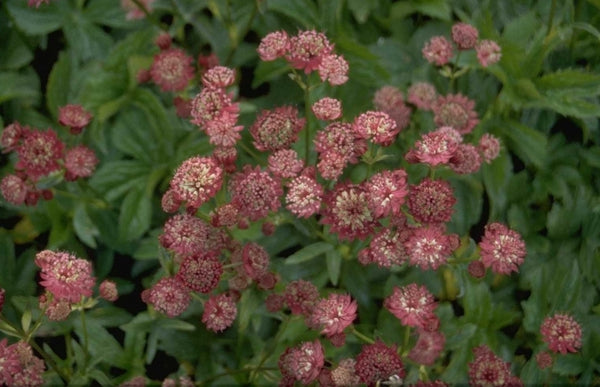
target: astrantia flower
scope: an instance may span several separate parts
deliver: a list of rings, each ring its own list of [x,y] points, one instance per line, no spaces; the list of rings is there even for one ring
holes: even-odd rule
[[[373,230],[376,224],[374,215],[370,208],[369,203],[368,191],[362,186],[346,183],[336,185],[333,191],[328,193],[324,200],[325,205],[322,215],[321,223],[330,225],[331,232],[337,233],[341,239],[353,240],[354,238],[363,239],[369,235]]]
[[[173,104],[176,110],[176,112],[177,116],[181,118],[188,119],[191,115],[191,100],[180,96],[175,96],[173,99]]]
[[[328,97],[324,97],[316,102],[312,105],[311,109],[315,115],[319,120],[330,121],[336,120],[342,116],[342,105],[340,100]]]
[[[9,386],[13,384],[13,379],[15,374],[21,370],[21,366],[18,355],[14,349],[14,345],[8,345],[7,339],[3,338],[0,342],[0,384]]]
[[[535,357],[536,362],[539,368],[541,369],[545,369],[551,367],[553,363],[553,359],[551,354],[547,352],[543,351],[544,352],[539,352]]]
[[[163,31],[156,37],[154,42],[160,50],[165,50],[170,48],[172,41],[171,35],[167,32]]]
[[[288,187],[288,191],[285,199],[286,203],[286,208],[295,215],[302,218],[307,218],[319,211],[324,193],[321,185],[312,177],[304,175],[300,175],[289,182]]]
[[[191,300],[188,288],[176,277],[161,278],[149,291],[147,295],[147,302],[153,305],[155,309],[169,317],[174,317],[178,316],[186,310]]]
[[[53,252],[49,250],[44,250],[36,255],[35,264],[41,268],[41,279],[40,284],[58,300],[64,300],[74,303],[79,302],[82,297],[91,297],[95,283],[95,279],[92,275],[92,266],[91,262],[83,259],[79,259],[74,256],[64,252]]]
[[[509,386],[516,382],[515,377],[511,375],[509,363],[505,362],[491,351],[487,346],[482,345],[473,349],[474,357],[473,361],[468,364],[469,384],[474,387],[493,386]]]
[[[453,250],[458,246],[458,236],[455,234],[445,235],[443,227],[432,225],[433,226],[420,227],[413,230],[412,233],[405,243],[406,251],[410,258],[411,265],[419,266],[423,270],[431,269],[436,270],[442,265],[446,263]]]
[[[211,88],[225,88],[230,86],[234,84],[235,80],[235,72],[234,70],[224,66],[216,66],[206,71],[202,77],[202,83],[204,87]]]
[[[400,129],[397,126],[395,121],[391,119],[389,115],[383,112],[377,111],[369,111],[359,115],[354,121],[353,125],[353,129],[357,136],[358,137],[371,140],[375,143],[384,146],[388,146],[392,144]]]
[[[228,203],[217,207],[211,217],[211,224],[215,227],[227,227],[234,226],[238,221],[239,210],[236,206],[231,203]]]
[[[189,289],[197,292],[208,293],[214,289],[218,284],[223,272],[223,266],[214,253],[208,253],[188,256],[184,258],[177,273],[177,278]]]
[[[162,246],[170,250],[183,257],[190,255],[198,255],[205,254],[210,251],[217,252],[221,247],[212,240],[219,238],[218,234],[219,232],[200,219],[188,214],[177,214],[167,220],[164,226],[164,233],[160,235],[159,240]]]
[[[68,180],[74,180],[78,178],[87,177],[92,175],[98,162],[94,151],[86,146],[79,145],[68,150],[65,154],[64,161],[66,170],[65,179]]]
[[[205,303],[202,318],[202,322],[206,325],[207,329],[216,332],[220,332],[226,329],[232,325],[237,315],[237,307],[234,299],[227,294],[217,294],[219,295],[211,296]]]
[[[474,173],[478,171],[481,165],[481,157],[476,147],[471,144],[459,144],[456,150],[450,160],[448,164],[451,169],[455,172],[459,174],[469,174]]]
[[[483,159],[486,163],[490,163],[492,161],[498,156],[500,149],[500,142],[498,138],[490,134],[485,133],[479,140],[478,149]]]
[[[176,212],[179,208],[181,204],[181,200],[179,200],[175,193],[170,187],[163,195],[161,199],[161,206],[164,212],[168,213],[172,213]]]
[[[204,127],[206,133],[209,137],[209,142],[218,147],[234,147],[241,138],[240,132],[245,128],[241,125],[236,125],[237,115],[224,114],[220,119],[208,121]]]
[[[330,294],[327,298],[319,300],[315,305],[310,316],[310,326],[321,328],[321,333],[329,337],[342,333],[346,327],[352,324],[357,315],[357,303],[347,294]]]
[[[416,141],[414,148],[409,151],[406,155],[406,160],[412,163],[426,163],[432,166],[448,163],[452,156],[458,146],[456,140],[445,131],[442,131],[443,127],[435,131],[422,135],[421,140]]]
[[[50,4],[50,1],[52,0],[28,0],[28,6],[31,7],[35,6],[37,8],[42,4]]]
[[[374,344],[363,345],[361,352],[356,357],[355,369],[356,375],[358,375],[361,382],[371,386],[376,385],[378,381],[384,381],[393,376],[403,379],[406,373],[401,359],[396,349],[395,345],[388,346],[381,341],[377,340]]]
[[[551,317],[546,317],[543,322],[540,329],[544,342],[547,343],[550,350],[556,353],[565,354],[569,352],[578,352],[582,344],[582,330],[580,324],[571,316],[567,314],[558,314],[558,313]]]
[[[410,117],[411,109],[405,104],[403,95],[401,91],[395,87],[388,85],[386,85],[377,90],[374,95],[373,102],[374,105],[377,110],[385,113],[395,122],[398,132],[407,127],[410,121]]]
[[[40,309],[44,311],[44,313],[50,321],[62,321],[66,320],[72,310],[71,303],[65,300],[57,300],[52,297],[49,292],[47,292],[39,296],[39,305]]]
[[[59,108],[59,123],[64,126],[70,127],[71,133],[76,134],[80,133],[84,127],[86,127],[91,122],[92,115],[84,109],[81,105],[73,104],[69,104]]]
[[[171,48],[162,51],[155,56],[150,71],[152,79],[156,84],[160,86],[162,91],[181,91],[185,89],[188,84],[194,77],[193,58],[189,56],[182,50],[178,48]]]
[[[171,188],[179,200],[187,202],[188,205],[195,208],[199,207],[215,195],[217,191],[221,188],[223,176],[223,170],[212,158],[202,157],[193,157],[184,161],[178,168],[173,178],[170,183]]]
[[[281,204],[280,200],[283,195],[283,190],[280,183],[265,171],[261,171],[259,166],[253,168],[247,164],[242,171],[235,174],[231,177],[229,188],[231,195],[232,202],[238,209],[241,215],[247,217],[252,221],[266,217],[270,211],[275,211],[279,208]]]
[[[292,178],[297,176],[302,170],[304,166],[304,162],[298,158],[298,155],[296,151],[292,149],[283,149],[275,152],[268,157],[268,170],[274,175],[281,178]]]
[[[429,42],[426,44],[422,50],[422,54],[425,59],[429,62],[437,65],[442,66],[448,63],[453,54],[452,45],[445,37],[441,36],[436,36],[431,38]]]
[[[415,345],[411,350],[408,356],[414,362],[425,365],[432,365],[439,356],[443,349],[446,340],[444,335],[438,331],[430,332],[425,330],[421,330],[417,341]]]
[[[319,76],[323,82],[328,81],[333,86],[338,86],[344,84],[348,79],[348,75],[347,75],[349,68],[348,64],[343,56],[330,54],[323,57],[318,67]]]
[[[433,105],[436,101],[438,96],[436,91],[433,85],[429,83],[425,82],[418,82],[410,86],[408,92],[408,96],[407,98],[408,102],[414,105],[419,109],[427,111],[432,110]]]
[[[392,230],[385,228],[372,238],[368,248],[361,250],[358,257],[360,263],[366,265],[370,263],[374,263],[381,267],[389,267],[392,265],[400,265],[409,259],[404,243],[410,235],[409,229],[403,230]]]
[[[203,88],[201,92],[194,97],[191,103],[191,109],[192,123],[204,129],[208,123],[214,120],[220,120],[225,119],[229,122],[235,122],[239,113],[239,105],[232,100],[232,96],[226,93],[223,89]]]
[[[439,126],[450,126],[462,134],[470,133],[479,122],[477,112],[474,110],[475,102],[460,94],[451,94],[444,96],[440,96],[433,106],[435,124]]]
[[[21,125],[17,122],[12,122],[14,123],[8,125],[4,128],[0,137],[0,145],[3,153],[12,152],[10,151],[16,150],[20,142],[24,136],[29,130],[29,128]]]
[[[99,291],[100,297],[101,297],[108,301],[113,302],[117,300],[118,298],[118,292],[115,281],[110,280],[107,279],[103,281],[102,282],[99,287]]]
[[[318,131],[314,139],[315,149],[320,155],[330,153],[338,154],[346,162],[354,163],[358,162],[358,158],[366,151],[367,147],[365,140],[356,136],[350,124],[338,122],[335,122],[328,125],[322,130]]]
[[[337,367],[331,371],[331,378],[335,386],[345,387],[348,386],[357,386],[360,382],[360,378],[356,375],[355,368],[356,361],[350,358],[348,359],[344,359],[339,362]]]
[[[394,287],[393,293],[384,300],[384,307],[401,320],[402,324],[406,326],[413,326],[422,328],[426,327],[429,320],[435,317],[434,311],[437,306],[433,296],[424,286],[413,283],[403,287]]]
[[[305,119],[298,117],[298,112],[296,108],[289,106],[285,106],[263,111],[257,117],[255,122],[249,129],[254,140],[253,144],[259,151],[271,151],[289,148],[297,139],[298,132],[304,127]]]
[[[305,385],[309,384],[316,380],[320,372],[324,365],[324,354],[322,344],[317,340],[310,342],[305,342],[295,347],[287,349],[282,355],[279,360],[279,367],[282,375],[289,377],[300,382]]]
[[[401,169],[391,171],[387,170],[374,174],[366,183],[366,188],[369,193],[369,205],[375,217],[379,218],[391,215],[399,215],[401,211],[401,207],[408,193],[407,182],[407,175],[405,171]]]
[[[474,48],[477,42],[478,38],[478,30],[474,27],[468,24],[464,23],[457,23],[452,26],[452,38],[455,43],[460,50],[464,50]]]
[[[302,280],[297,280],[289,283],[286,287],[284,297],[287,304],[293,314],[301,314],[308,317],[311,313],[313,308],[319,297],[318,288],[310,282]]]
[[[0,191],[5,200],[10,203],[16,205],[20,205],[24,203],[27,197],[28,189],[26,182],[17,175],[9,174],[2,178],[0,185]]]
[[[452,187],[446,180],[433,180],[426,178],[416,185],[411,185],[408,197],[408,205],[410,212],[417,221],[421,223],[442,223],[450,221],[453,211],[453,207],[456,202]]]
[[[59,160],[63,158],[64,144],[53,130],[43,131],[34,130],[26,132],[20,145],[17,149],[18,159],[15,168],[19,170],[23,170],[29,178],[35,181],[40,178],[60,169]]]
[[[513,271],[518,271],[518,266],[522,264],[527,253],[525,244],[519,233],[511,229],[500,223],[492,223],[485,226],[485,233],[479,245],[481,249],[481,259],[486,268],[491,267],[494,272],[502,274],[509,274]]]
[[[45,370],[45,364],[43,360],[33,355],[33,352],[29,344],[23,341],[7,346],[5,339],[0,342],[0,384],[10,386],[32,386],[36,387],[44,384],[43,374]]]
[[[479,62],[483,67],[487,67],[498,62],[501,58],[501,49],[499,45],[495,41],[489,40],[482,40],[477,44],[475,48],[477,53],[477,57]]]
[[[244,270],[248,276],[254,280],[257,280],[268,272],[270,261],[269,253],[260,245],[254,242],[249,242],[244,245],[242,249],[242,261]]]
[[[260,58],[264,61],[272,61],[278,58],[282,57],[287,53],[289,46],[289,40],[288,36],[286,32],[282,30],[283,31],[278,31],[272,32],[263,37],[257,49]]]
[[[333,46],[328,40],[324,34],[313,30],[308,31],[302,31],[289,39],[289,49],[285,56],[286,58],[294,68],[303,70],[308,73],[317,69],[321,63],[322,59],[333,52]]]

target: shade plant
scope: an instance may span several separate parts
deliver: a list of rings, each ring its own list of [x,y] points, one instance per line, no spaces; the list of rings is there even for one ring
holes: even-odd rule
[[[600,271],[599,142],[598,3],[594,1],[330,0],[5,0],[1,6],[0,108],[2,153],[0,259],[0,380],[7,385],[420,385],[534,385],[598,383],[600,371],[599,275]]]

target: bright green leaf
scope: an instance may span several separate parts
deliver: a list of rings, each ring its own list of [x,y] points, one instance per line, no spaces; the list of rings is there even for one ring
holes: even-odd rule
[[[298,251],[289,256],[285,261],[286,264],[297,264],[305,262],[315,258],[324,253],[333,249],[335,247],[331,244],[326,242],[316,242],[304,247]]]
[[[330,250],[325,253],[326,255],[326,260],[329,277],[330,280],[333,285],[336,286],[338,285],[342,262],[342,258],[340,252],[337,250]]]
[[[136,186],[126,196],[121,206],[119,218],[119,233],[124,241],[129,241],[133,240],[144,234],[149,229],[152,212],[151,198],[144,187]]]

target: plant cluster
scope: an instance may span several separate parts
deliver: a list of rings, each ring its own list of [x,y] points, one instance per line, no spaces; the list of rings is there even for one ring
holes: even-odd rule
[[[0,231],[0,332],[0,382],[7,385],[190,385],[257,384],[346,386],[357,385],[444,386],[463,382],[475,386],[598,382],[600,375],[599,318],[600,226],[599,218],[600,116],[596,18],[588,16],[594,2],[487,2],[488,9],[470,0],[429,0],[404,2],[335,0],[198,1],[194,0],[7,0],[0,12],[7,56],[0,60],[0,98],[3,218],[13,225]],[[55,58],[44,58],[53,45]]]

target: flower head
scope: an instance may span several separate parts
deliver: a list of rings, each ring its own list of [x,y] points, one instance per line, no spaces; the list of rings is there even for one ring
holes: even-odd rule
[[[202,317],[202,321],[208,329],[214,332],[219,332],[226,329],[232,325],[237,315],[237,307],[234,299],[229,295],[224,293],[210,297],[205,303]]]
[[[174,317],[178,316],[186,310],[191,300],[188,288],[176,277],[166,277],[161,279],[151,288],[147,294],[147,302],[153,305],[155,309],[169,317]]]
[[[470,133],[479,122],[477,112],[474,110],[475,102],[460,94],[451,94],[444,96],[440,96],[433,106],[434,118],[435,124],[439,126],[450,126],[462,134]]]
[[[401,320],[402,324],[408,326],[413,326],[421,328],[426,328],[429,320],[436,318],[434,311],[437,306],[433,296],[425,286],[420,286],[415,283],[402,287],[394,287],[393,293],[384,300],[384,307]]]
[[[425,365],[432,365],[439,356],[443,349],[446,340],[444,335],[438,331],[431,332],[426,330],[421,330],[417,341],[415,345],[411,350],[408,356],[414,362]]]
[[[395,121],[386,113],[378,111],[369,111],[359,115],[355,120],[353,124],[353,129],[357,137],[371,140],[375,143],[384,146],[388,146],[392,144],[400,130],[397,126]]]
[[[490,163],[492,161],[498,156],[500,149],[500,142],[498,138],[490,134],[485,133],[480,139],[478,146],[478,151],[480,152],[483,159],[486,163]]]
[[[245,216],[254,221],[266,217],[270,211],[277,211],[281,205],[280,199],[283,195],[283,190],[279,181],[271,177],[269,173],[265,171],[261,171],[259,165],[254,168],[247,165],[242,171],[235,174],[231,177],[229,188],[231,193],[232,203],[238,208],[240,215]]]
[[[269,171],[275,176],[282,178],[294,178],[301,172],[304,167],[304,162],[298,158],[298,155],[296,151],[292,149],[282,149],[275,152],[269,156],[268,161],[269,165],[268,166]]]
[[[484,235],[479,245],[481,249],[481,259],[486,268],[491,267],[494,272],[502,274],[509,274],[513,271],[518,271],[518,266],[522,264],[527,253],[525,244],[519,233],[511,229],[500,223],[492,223],[485,226],[485,230]]]
[[[226,245],[221,231],[212,227],[202,220],[191,215],[187,214],[177,214],[167,220],[164,226],[164,233],[159,237],[159,241],[163,247],[171,250],[182,257],[193,255],[203,255],[209,253],[217,253]]]
[[[261,246],[254,242],[249,242],[244,245],[242,249],[242,257],[243,267],[248,277],[258,281],[263,276],[267,274],[270,262],[270,257],[267,251]]]
[[[366,187],[369,193],[369,205],[376,218],[392,215],[398,216],[401,211],[401,207],[408,193],[407,180],[407,175],[405,171],[401,169],[391,171],[387,170],[374,174],[367,182]]]
[[[499,45],[495,41],[489,40],[482,40],[477,44],[475,48],[477,53],[477,57],[479,62],[483,67],[487,67],[498,62],[501,58],[501,49]]]
[[[91,149],[83,145],[79,145],[66,151],[64,161],[66,170],[65,179],[68,180],[74,180],[83,177],[88,177],[92,175],[98,162],[94,151]]]
[[[170,184],[177,198],[182,201],[186,201],[188,205],[195,208],[199,207],[215,195],[217,191],[221,188],[223,176],[223,169],[211,158],[197,156],[186,160],[179,166]]]
[[[451,185],[446,180],[433,180],[426,178],[416,185],[411,186],[408,196],[408,205],[410,212],[418,222],[427,224],[432,223],[442,223],[450,221],[453,211],[453,207],[456,201]]]
[[[377,382],[387,380],[393,376],[400,378],[404,377],[406,373],[401,359],[396,350],[395,345],[388,346],[381,341],[377,340],[374,344],[363,345],[361,352],[356,357],[355,369],[356,375],[358,375],[361,382],[373,387]]]
[[[25,181],[20,177],[16,175],[10,174],[3,177],[0,183],[0,191],[5,200],[10,203],[14,205],[20,205],[26,202],[27,195],[29,190]]]
[[[93,116],[80,105],[74,104],[69,104],[59,108],[59,123],[64,126],[70,127],[71,133],[76,134],[80,133],[84,127],[86,127],[90,122]]]
[[[290,44],[288,35],[284,30],[272,32],[263,37],[257,49],[258,53],[262,61],[272,61],[276,59],[284,56],[287,52]]]
[[[250,133],[254,140],[254,146],[261,151],[273,151],[288,148],[297,140],[297,136],[304,126],[305,122],[305,118],[299,118],[297,109],[290,106],[283,106],[271,110],[267,110],[260,113],[255,122],[250,128]]]
[[[433,225],[414,229],[405,244],[406,251],[410,258],[410,263],[420,267],[425,270],[430,269],[436,270],[442,265],[446,263],[453,250],[458,246],[458,237],[456,234],[446,235],[442,226]]]
[[[209,137],[209,142],[218,147],[234,147],[241,138],[240,132],[245,128],[241,125],[236,125],[237,115],[225,114],[219,119],[208,121],[205,125],[204,129]]]
[[[547,352],[543,351],[536,354],[535,359],[537,364],[540,369],[545,369],[551,367],[553,363],[553,359],[551,354]]]
[[[403,94],[398,88],[388,85],[386,85],[377,90],[374,95],[373,102],[374,105],[377,110],[385,113],[395,122],[398,132],[405,128],[409,125],[411,109],[405,104]]]
[[[432,166],[448,163],[456,150],[459,144],[453,136],[443,127],[431,132],[422,135],[421,140],[416,141],[414,148],[409,151],[406,155],[407,161],[414,163],[418,162],[422,163],[426,163]]]
[[[349,66],[345,59],[340,55],[328,54],[330,55],[324,55],[318,67],[319,76],[323,82],[328,81],[333,86],[338,86],[344,84],[348,79]]]
[[[171,48],[162,51],[154,57],[150,72],[153,82],[160,86],[161,90],[166,91],[181,91],[185,89],[190,81],[194,78],[193,58],[189,56],[182,50],[178,48]]]
[[[332,294],[325,298],[320,300],[315,304],[310,317],[310,326],[322,328],[321,333],[329,337],[342,333],[346,327],[352,324],[357,315],[357,303],[347,294]]]
[[[228,94],[221,88],[205,88],[191,100],[191,109],[192,123],[204,129],[212,121],[219,121],[224,120],[229,123],[235,123],[239,114],[239,105],[232,100],[232,96]]]
[[[313,104],[311,108],[317,119],[327,121],[332,121],[337,119],[342,116],[342,105],[340,100],[328,97],[324,97],[318,101]]]
[[[318,212],[321,206],[322,199],[324,192],[322,187],[313,177],[305,175],[301,175],[288,182],[288,191],[285,200],[287,209],[298,217],[307,218]]]
[[[331,232],[337,233],[341,239],[353,240],[357,238],[362,239],[366,238],[373,230],[376,224],[374,215],[370,208],[369,203],[368,191],[362,186],[347,183],[337,184],[333,191],[327,194],[324,200],[325,205],[322,215],[321,223],[330,225]]]
[[[290,38],[288,51],[285,56],[292,66],[292,67],[303,70],[307,73],[309,73],[317,69],[321,63],[322,59],[333,52],[333,46],[329,41],[324,34],[313,30],[301,31],[296,35]]]
[[[229,87],[234,84],[235,80],[235,72],[234,70],[224,66],[214,66],[206,71],[202,77],[202,83],[204,87],[208,88],[212,88],[216,89]]]
[[[317,379],[324,365],[324,354],[322,344],[317,340],[310,342],[305,342],[295,347],[287,349],[281,356],[279,360],[279,367],[283,376],[299,381],[303,384],[309,384]]]
[[[33,351],[28,343],[21,341],[8,346],[5,338],[0,343],[0,384],[10,386],[42,386],[44,382],[43,375],[45,368],[45,362],[33,355]]]
[[[26,132],[21,143],[17,149],[18,159],[15,168],[19,170],[23,170],[28,177],[34,181],[40,178],[60,169],[59,160],[63,158],[64,144],[53,130],[50,129],[46,131],[31,130]]]
[[[286,303],[293,314],[301,314],[305,316],[310,316],[313,308],[319,297],[318,288],[310,282],[302,280],[297,280],[289,283],[286,288],[284,295]]]
[[[103,280],[99,286],[99,293],[101,297],[108,301],[113,302],[118,299],[118,290],[115,282],[111,280],[105,279],[107,280]]]
[[[438,66],[442,66],[448,63],[453,54],[452,45],[445,37],[441,36],[433,36],[430,40],[424,47],[422,50],[422,54],[425,59],[430,63],[432,63]]]
[[[452,38],[455,43],[460,50],[464,50],[474,48],[477,42],[478,38],[478,30],[474,27],[468,24],[464,23],[457,23],[452,26]]]
[[[491,351],[487,346],[481,345],[473,349],[474,356],[474,360],[468,364],[469,384],[476,387],[491,386],[509,386],[516,382],[515,377],[511,375],[509,363],[505,362]]]
[[[374,236],[369,245],[369,247],[360,251],[358,257],[360,263],[366,265],[370,263],[374,263],[381,267],[391,267],[391,265],[401,265],[409,259],[404,243],[410,235],[409,229],[397,230],[393,230],[386,228]]]
[[[556,353],[565,354],[569,352],[578,352],[582,344],[582,330],[580,324],[571,316],[567,314],[561,314],[557,313],[551,317],[546,317],[543,322],[540,329],[544,342],[547,343],[550,350]]]
[[[184,257],[176,276],[187,288],[196,292],[208,293],[215,289],[219,282],[223,271],[223,266],[217,257],[215,253],[207,253],[209,254],[192,255]]]
[[[451,169],[458,174],[469,174],[477,172],[481,165],[481,157],[476,147],[471,144],[459,144],[448,164]]]
[[[91,298],[96,279],[92,276],[92,266],[91,262],[83,259],[79,259],[74,256],[64,252],[55,252],[48,250],[44,250],[36,254],[35,264],[41,268],[41,279],[40,284],[58,300],[64,300],[74,303],[79,302],[82,296]]]
[[[8,125],[4,128],[0,137],[0,146],[2,149],[3,153],[10,152],[17,149],[21,140],[30,129],[28,127],[20,125],[18,122],[14,122]]]
[[[434,86],[432,84],[425,82],[418,82],[410,86],[408,92],[408,96],[407,98],[408,102],[414,105],[419,109],[423,110],[428,111],[432,110],[433,106],[436,101],[438,96]]]
[[[172,40],[171,36],[168,32],[164,31],[160,33],[159,33],[155,39],[154,42],[156,45],[160,50],[166,50],[170,48],[171,46]]]

